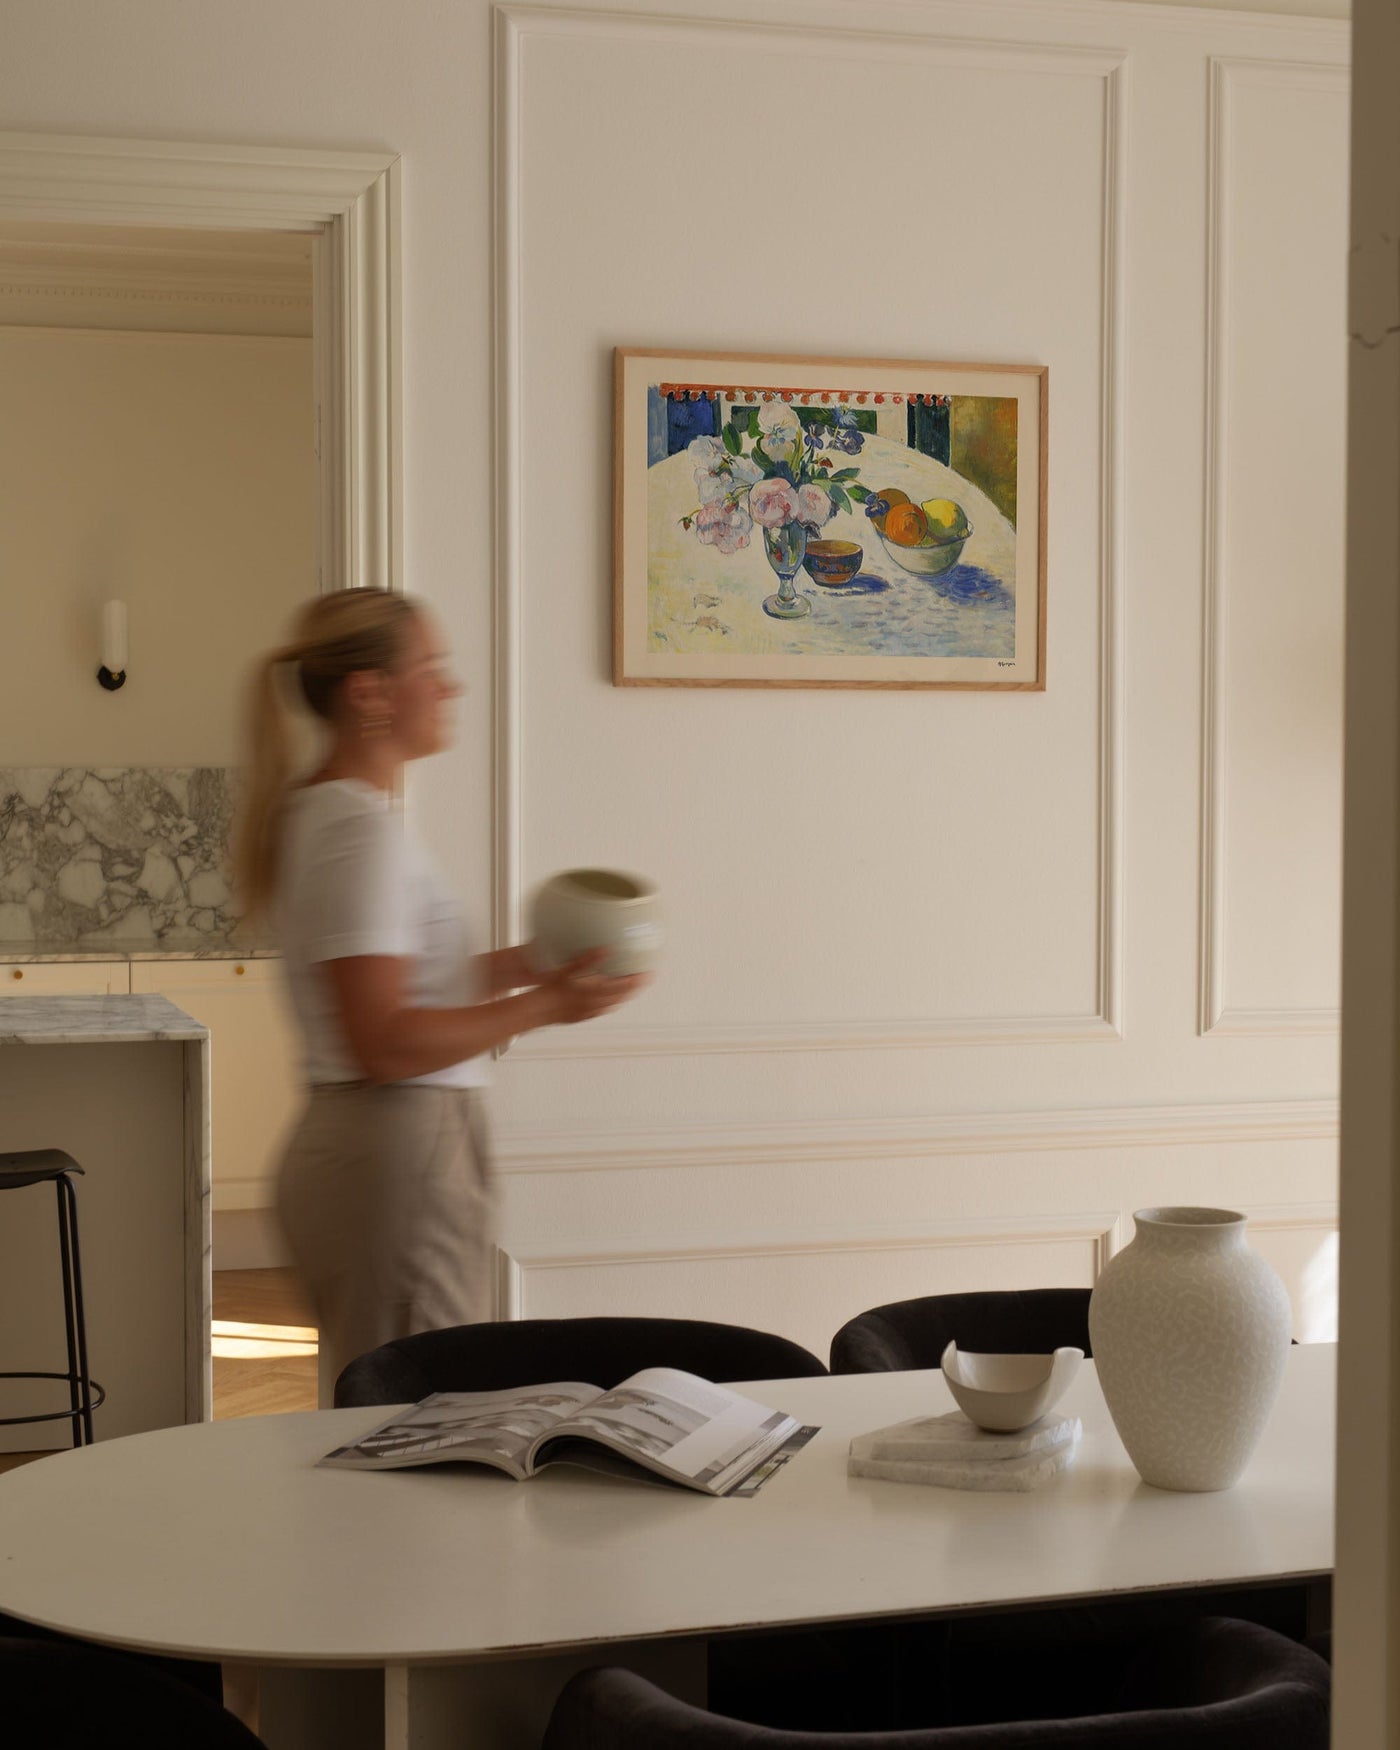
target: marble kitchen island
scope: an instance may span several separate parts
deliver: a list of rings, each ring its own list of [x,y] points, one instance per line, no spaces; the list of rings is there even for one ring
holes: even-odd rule
[[[0,1154],[45,1147],[66,1150],[86,1171],[76,1182],[90,1370],[107,1391],[107,1402],[93,1415],[97,1439],[207,1419],[211,1416],[210,1049],[209,1030],[160,995],[6,996],[0,1007]],[[0,1371],[66,1368],[55,1195],[46,1184],[0,1193]],[[0,1381],[0,1416],[67,1407],[67,1387],[60,1382]],[[67,1446],[71,1425],[64,1421],[0,1429],[0,1452]]]

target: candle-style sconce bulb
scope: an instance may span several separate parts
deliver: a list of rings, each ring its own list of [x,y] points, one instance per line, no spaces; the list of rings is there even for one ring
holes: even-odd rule
[[[126,608],[123,602],[114,600],[105,604],[102,611],[101,663],[97,671],[97,677],[103,688],[115,692],[125,684],[127,663],[127,627]]]

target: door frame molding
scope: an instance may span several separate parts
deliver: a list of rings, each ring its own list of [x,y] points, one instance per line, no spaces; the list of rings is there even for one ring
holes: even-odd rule
[[[402,505],[400,160],[395,153],[324,151],[0,132],[0,220],[313,232],[313,344],[319,486],[318,543],[320,587],[402,587]]]

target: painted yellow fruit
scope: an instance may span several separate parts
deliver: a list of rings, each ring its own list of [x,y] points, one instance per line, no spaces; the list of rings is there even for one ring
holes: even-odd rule
[[[966,533],[968,521],[962,507],[948,499],[932,499],[924,502],[921,507],[928,524],[929,537],[935,542]]]

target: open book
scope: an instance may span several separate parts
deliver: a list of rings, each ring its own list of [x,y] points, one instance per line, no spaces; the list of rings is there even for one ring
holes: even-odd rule
[[[606,1392],[586,1383],[566,1382],[485,1393],[438,1393],[395,1415],[350,1445],[338,1447],[319,1461],[322,1465],[361,1470],[379,1470],[442,1462],[471,1462],[493,1466],[522,1481],[550,1462],[572,1462],[596,1469],[640,1466],[672,1482],[713,1495],[751,1494],[817,1431],[727,1389],[678,1370],[649,1367]]]

